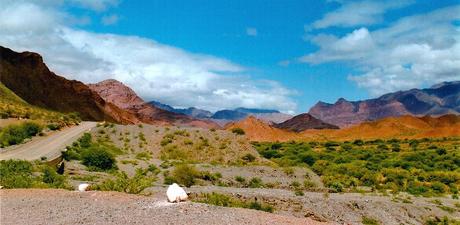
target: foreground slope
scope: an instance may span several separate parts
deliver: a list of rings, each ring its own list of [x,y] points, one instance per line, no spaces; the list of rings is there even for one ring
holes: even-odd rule
[[[208,128],[217,128],[218,125],[210,121],[199,120],[185,115],[164,110],[145,102],[130,88],[117,80],[111,79],[94,84],[89,84],[90,89],[97,93],[106,101],[112,103],[118,107],[131,113],[137,117],[141,122],[152,124],[170,124],[177,125],[194,126]]]
[[[140,196],[109,192],[87,192],[81,193],[62,190],[27,190],[0,190],[2,201],[2,224],[28,224],[32,221],[38,224],[135,224],[302,224],[307,225],[326,224],[306,218],[299,218],[274,214],[246,209],[220,207],[188,202],[176,204],[167,203],[165,199],[157,195],[153,197]]]
[[[39,54],[30,52],[18,53],[6,48],[0,46],[0,81],[18,96],[27,102],[33,105],[66,113],[77,112],[83,120],[95,120],[99,121],[104,120],[125,123],[131,123],[138,122],[136,118],[112,104],[105,101],[95,92],[91,90],[84,84],[78,81],[68,80],[50,71]]]
[[[346,127],[366,121],[372,121],[383,118],[407,115],[421,116],[430,115],[437,116],[449,114],[460,114],[460,81],[446,82],[425,89],[414,89],[406,91],[402,91],[386,94],[378,98],[359,101],[348,101],[342,98],[333,104],[318,102],[315,106],[310,109],[309,113],[315,117],[329,123],[342,127]]]

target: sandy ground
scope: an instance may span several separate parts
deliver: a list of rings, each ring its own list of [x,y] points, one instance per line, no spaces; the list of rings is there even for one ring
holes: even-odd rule
[[[13,190],[0,190],[1,201],[0,224],[6,225],[29,224],[153,224],[254,224],[303,224],[307,225],[326,224],[314,221],[308,218],[299,218],[268,213],[249,209],[227,208],[189,202],[175,204],[166,202],[164,196],[155,195],[151,196],[142,196],[111,192],[86,192],[82,193],[73,191],[47,189],[43,190],[35,189],[17,189]]]

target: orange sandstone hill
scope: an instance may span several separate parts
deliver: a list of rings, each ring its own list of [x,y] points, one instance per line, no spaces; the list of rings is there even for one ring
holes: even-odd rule
[[[111,103],[108,103],[86,85],[81,82],[73,80],[68,80],[50,71],[39,54],[31,52],[27,52],[19,53],[7,48],[0,46],[0,82],[24,100],[33,105],[66,113],[77,112],[83,120],[108,121],[127,124],[140,122],[135,116]]]
[[[247,137],[252,141],[285,141],[298,139],[301,136],[296,133],[292,132],[273,127],[266,122],[253,116],[250,116],[242,120],[235,122],[228,123],[225,127],[225,129],[230,130],[236,128],[240,128],[244,130]]]
[[[225,129],[232,129],[237,127],[242,128],[245,132],[247,137],[252,141],[288,141],[292,140],[301,141],[309,141],[316,140],[320,141],[335,140],[375,139],[387,139],[396,138],[400,139],[409,138],[429,138],[452,137],[460,137],[460,116],[454,115],[446,115],[439,117],[432,117],[428,116],[422,117],[409,116],[391,117],[371,122],[366,122],[346,128],[338,129],[328,129],[316,130],[312,129],[306,130],[300,133],[290,132],[273,127],[260,120],[253,118],[248,118],[242,121],[229,124]]]
[[[206,128],[220,128],[217,124],[211,121],[195,119],[186,115],[168,111],[158,108],[151,104],[147,103],[142,99],[130,88],[117,80],[111,79],[94,84],[89,84],[88,86],[102,97],[106,101],[112,103],[118,107],[131,113],[137,117],[141,122],[152,124],[169,125],[192,126]]]

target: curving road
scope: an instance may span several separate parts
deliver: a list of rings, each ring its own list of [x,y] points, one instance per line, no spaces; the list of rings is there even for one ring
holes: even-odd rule
[[[61,151],[65,149],[65,147],[71,144],[79,138],[83,133],[88,131],[96,126],[97,122],[81,122],[80,125],[65,129],[61,131],[56,132],[44,137],[36,137],[31,141],[20,145],[14,146],[9,147],[1,150],[0,155],[0,160],[16,159],[31,160],[39,160],[43,157],[46,157],[47,161],[50,161],[57,158],[61,156]]]

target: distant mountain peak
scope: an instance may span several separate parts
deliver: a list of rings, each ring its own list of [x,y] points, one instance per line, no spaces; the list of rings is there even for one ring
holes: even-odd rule
[[[334,104],[319,102],[310,109],[309,113],[315,117],[331,124],[337,125],[341,127],[345,127],[367,121],[372,121],[383,118],[405,115],[421,116],[428,115],[438,116],[448,114],[460,114],[460,81],[451,81],[434,85],[430,88],[424,89],[414,89],[403,91],[399,91],[386,94],[374,99],[370,99],[359,101],[347,101],[343,98],[338,99]]]
[[[304,113],[296,116],[290,119],[278,124],[275,124],[274,127],[291,131],[297,132],[301,132],[308,129],[340,129],[337,126],[329,124],[318,119],[308,113]]]

